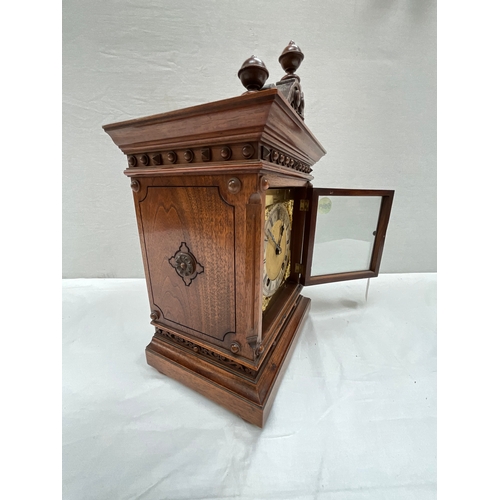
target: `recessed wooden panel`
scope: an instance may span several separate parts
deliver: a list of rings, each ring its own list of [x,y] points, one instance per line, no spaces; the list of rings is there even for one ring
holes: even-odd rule
[[[161,315],[158,321],[185,329],[193,336],[201,338],[207,336],[222,341],[226,334],[236,330],[235,315],[234,207],[230,206],[221,198],[217,187],[153,187],[149,186],[145,197],[139,204],[153,304]],[[188,278],[181,276],[176,269],[174,256],[180,251],[186,254],[186,247],[195,259],[197,274]]]

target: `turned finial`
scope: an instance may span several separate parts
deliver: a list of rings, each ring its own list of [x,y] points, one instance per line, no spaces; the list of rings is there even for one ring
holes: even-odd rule
[[[281,79],[284,80],[290,78],[296,78],[300,80],[299,76],[294,74],[299,67],[304,57],[303,53],[293,40],[291,40],[287,47],[286,46],[279,58],[279,62],[286,73],[288,73]]]
[[[238,76],[245,88],[249,91],[258,91],[263,87],[269,75],[267,68],[262,60],[253,55],[245,61],[238,72]]]

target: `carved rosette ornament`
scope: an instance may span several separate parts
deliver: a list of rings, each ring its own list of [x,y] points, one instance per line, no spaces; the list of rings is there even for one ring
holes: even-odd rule
[[[175,269],[177,273],[183,280],[186,286],[190,286],[191,282],[200,274],[204,272],[204,267],[198,262],[189,249],[185,242],[182,242],[177,252],[169,260],[170,265]]]
[[[241,348],[240,344],[237,342],[232,342],[230,348],[231,352],[233,352],[235,354],[239,353],[239,352]]]
[[[311,166],[285,153],[272,148],[265,146],[261,146],[261,159],[266,161],[302,172],[309,174],[312,170]]]
[[[231,147],[225,146],[220,149],[220,155],[222,159],[226,161],[231,159],[232,153]]]
[[[231,178],[228,182],[228,191],[232,194],[237,194],[241,189],[242,185],[241,181],[237,178]]]
[[[251,145],[253,144],[246,144],[242,149],[242,153],[244,157],[244,158],[249,159],[253,157],[255,151],[253,146]]]
[[[176,163],[177,161],[177,154],[174,152],[176,151],[168,151],[166,156],[168,161],[171,163]]]
[[[194,153],[191,149],[187,149],[184,153],[184,159],[189,163],[191,163],[193,161],[194,157]]]

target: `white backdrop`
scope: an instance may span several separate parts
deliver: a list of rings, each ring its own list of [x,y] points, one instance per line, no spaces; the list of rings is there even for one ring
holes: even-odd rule
[[[276,58],[292,38],[306,55],[299,72],[306,99],[306,123],[328,152],[314,169],[316,187],[388,188],[397,190],[380,272],[432,272],[436,270],[436,1],[391,0],[344,2],[337,0],[275,2],[230,0],[204,1],[154,1],[64,0],[63,11],[63,277],[143,277],[143,270],[129,181],[122,173],[126,166],[125,158],[100,127],[104,124],[172,110],[241,94],[244,90],[236,75],[243,61],[254,53],[265,61],[270,73],[269,83],[279,80],[283,73]]]
[[[146,364],[143,350],[155,330],[144,320],[150,314],[145,280],[63,280],[63,423],[62,446],[63,500],[436,500],[436,274],[417,274],[387,274],[374,279],[366,302],[364,281],[358,280],[308,287],[304,293],[313,300],[266,424],[259,429]]]

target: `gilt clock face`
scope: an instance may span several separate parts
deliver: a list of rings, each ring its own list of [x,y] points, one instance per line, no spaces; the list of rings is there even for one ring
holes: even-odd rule
[[[268,298],[272,297],[282,284],[286,277],[286,273],[289,267],[290,259],[291,227],[291,222],[289,212],[285,203],[277,203],[268,208],[268,212],[264,228],[264,261],[263,284],[263,294],[264,298]]]

